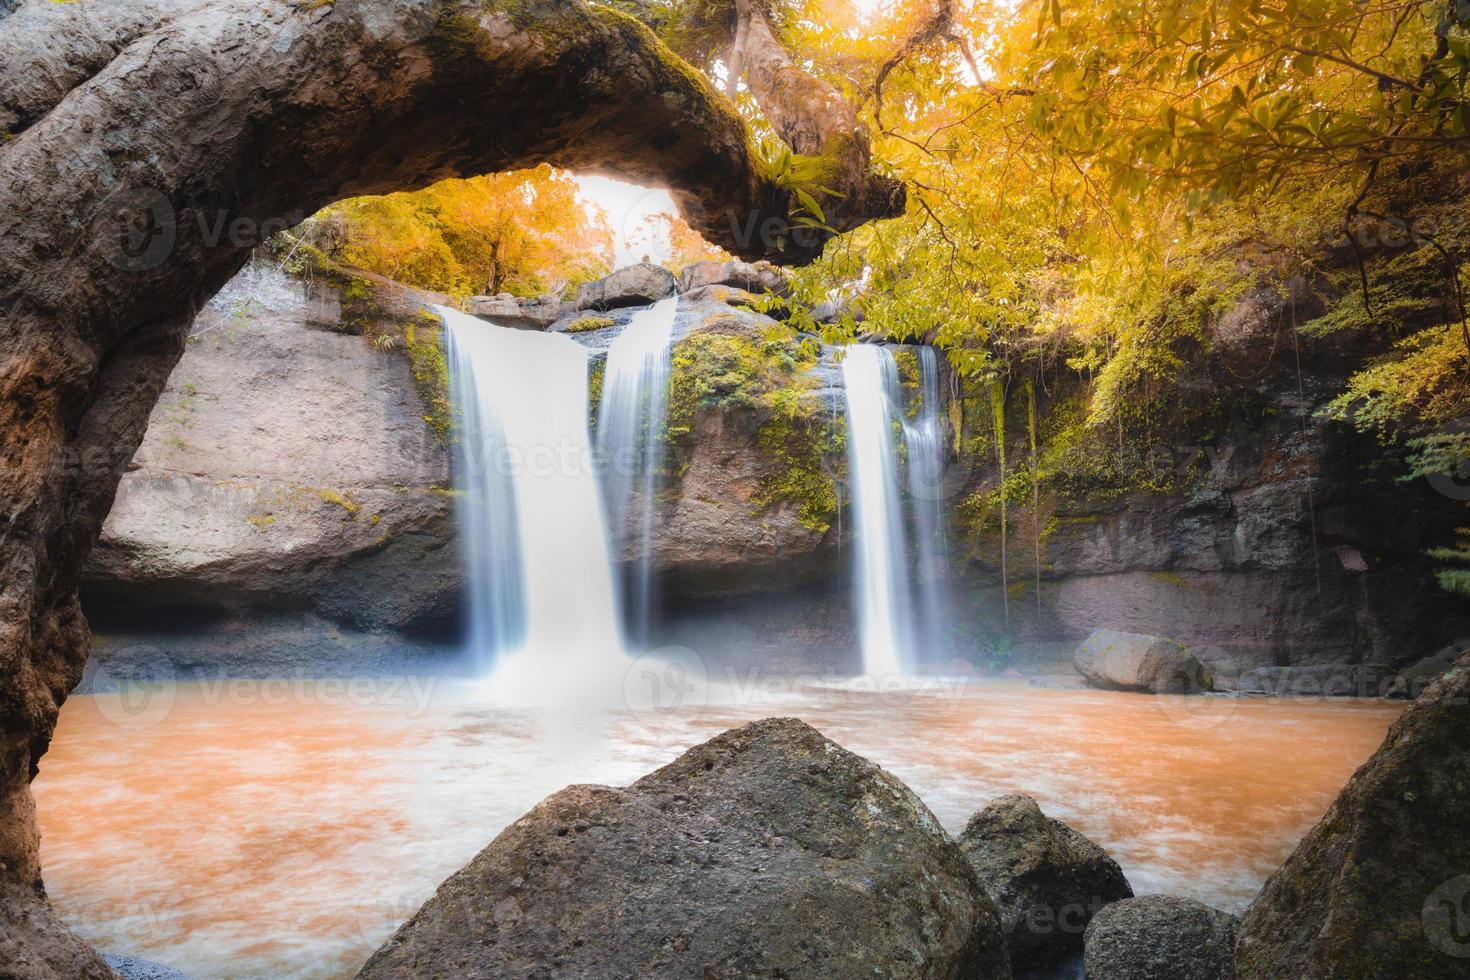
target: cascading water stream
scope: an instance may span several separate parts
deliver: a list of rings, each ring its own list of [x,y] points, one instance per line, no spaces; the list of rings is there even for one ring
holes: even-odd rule
[[[925,346],[918,349],[920,402],[916,416],[904,424],[907,461],[908,500],[912,511],[916,558],[914,581],[919,612],[915,626],[915,638],[928,650],[939,649],[943,624],[947,622],[945,589],[948,576],[948,560],[944,513],[945,448],[938,357],[934,348]]]
[[[849,470],[856,539],[855,595],[864,672],[873,677],[890,677],[905,673],[911,636],[910,607],[897,462],[894,449],[894,425],[898,381],[896,364],[890,350],[874,345],[857,344],[847,347],[842,366],[847,408]]]
[[[564,335],[507,329],[446,308],[436,309],[446,325],[453,401],[463,418],[463,441],[458,474],[469,564],[471,637],[483,667],[495,669],[496,680],[521,687],[551,686],[622,660],[622,631],[599,484],[594,468],[588,426],[588,351]]]
[[[670,365],[670,345],[678,302],[673,296],[635,314],[609,348],[598,416],[597,445],[606,467],[604,490],[613,543],[621,547],[626,563],[624,606],[629,643],[638,647],[647,644],[654,608],[652,537],[660,468],[662,462]]]

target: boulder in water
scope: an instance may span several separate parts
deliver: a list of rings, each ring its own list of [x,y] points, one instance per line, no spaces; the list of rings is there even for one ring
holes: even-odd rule
[[[1235,916],[1190,899],[1158,894],[1124,900],[1105,907],[1093,919],[1085,933],[1084,969],[1087,980],[1231,980],[1234,975],[1233,961],[1238,920]]]
[[[1211,690],[1213,679],[1208,669],[1179,643],[1161,637],[1102,629],[1093,632],[1076,650],[1072,663],[1090,685],[1104,689],[1161,693],[1194,693]]]
[[[1081,948],[1084,929],[1098,910],[1110,903],[1131,897],[1134,892],[1119,866],[1102,848],[1061,821],[1046,816],[1033,798],[1021,794],[998,798],[973,816],[960,836],[958,842],[999,911],[1013,963],[1019,967],[1049,962]]]
[[[364,979],[452,976],[593,978],[650,977],[765,977],[1006,978],[1011,973],[997,913],[963,855],[921,801],[896,778],[793,718],[757,721],[714,738],[626,788],[577,785],[556,793],[514,823],[441,888],[362,968]]]
[[[649,263],[639,263],[618,270],[606,277],[578,287],[573,307],[577,311],[592,309],[602,311],[626,307],[648,305],[675,293],[676,283],[674,275],[663,267]]]
[[[1413,977],[1425,980],[1470,976],[1470,741],[1470,658],[1469,654],[1420,696],[1393,725],[1378,752],[1354,774],[1332,806],[1265,886],[1242,918],[1236,967],[1242,980],[1284,977]]]
[[[1461,640],[1441,648],[1430,655],[1405,666],[1398,670],[1388,682],[1383,692],[1385,697],[1414,700],[1436,680],[1454,667],[1467,650],[1467,641]]]

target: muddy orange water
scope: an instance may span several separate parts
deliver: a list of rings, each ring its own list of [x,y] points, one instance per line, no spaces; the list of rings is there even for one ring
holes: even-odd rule
[[[999,793],[1022,792],[1103,845],[1119,860],[1138,893],[1171,892],[1239,911],[1322,812],[1346,779],[1375,749],[1401,707],[1383,702],[1173,698],[976,684],[885,696],[842,689],[747,690],[714,707],[561,714],[487,707],[462,686],[423,680],[407,683],[282,682],[170,687],[142,705],[111,694],[69,699],[35,786],[43,835],[42,855],[50,894],[69,923],[104,951],[127,952],[162,961],[200,977],[347,977],[444,879],[536,801],[570,782],[626,783],[719,731],[762,716],[796,715],[906,780],[951,831]]]

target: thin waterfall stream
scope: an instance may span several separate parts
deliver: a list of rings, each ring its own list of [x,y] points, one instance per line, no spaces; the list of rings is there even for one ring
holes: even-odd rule
[[[914,621],[916,641],[927,650],[937,650],[942,642],[941,631],[949,620],[946,605],[946,583],[949,576],[945,515],[946,448],[944,444],[945,430],[938,354],[934,348],[926,346],[917,349],[919,376],[918,393],[920,400],[916,414],[904,423],[904,437],[906,450],[908,499],[912,515],[915,557],[913,583],[919,612]]]
[[[678,300],[673,296],[635,314],[609,348],[598,415],[597,448],[606,472],[603,483],[612,542],[625,562],[623,607],[626,618],[627,640],[632,647],[647,646],[655,610],[653,537],[660,469],[663,456],[670,364],[670,347]]]
[[[906,674],[911,662],[911,615],[897,462],[894,447],[898,379],[896,363],[890,350],[876,345],[849,345],[841,366],[847,402],[849,472],[856,550],[854,591],[864,674],[875,677],[889,677]]]

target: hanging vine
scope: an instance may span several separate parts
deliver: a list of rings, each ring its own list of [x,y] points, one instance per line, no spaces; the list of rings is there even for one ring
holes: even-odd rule
[[[1000,529],[1001,535],[1000,562],[1003,608],[1007,639],[1010,634],[1009,605],[1009,592],[1007,568],[1007,512],[1006,489],[1005,432],[1004,412],[1005,404],[1004,381],[998,377],[993,382],[991,388],[991,403],[998,467],[998,490],[1000,513]]]
[[[1034,587],[1038,619],[1038,623],[1042,612],[1041,601],[1041,567],[1042,563],[1041,540],[1041,519],[1039,505],[1039,470],[1036,433],[1036,406],[1035,387],[1031,380],[1027,378],[1025,385],[1027,400],[1027,417],[1032,483],[1032,510],[1034,549]]]

